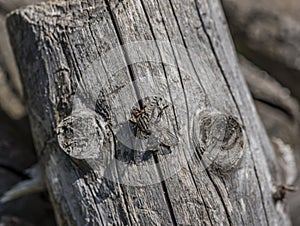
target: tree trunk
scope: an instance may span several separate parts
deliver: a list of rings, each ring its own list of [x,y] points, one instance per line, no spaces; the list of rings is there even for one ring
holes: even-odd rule
[[[12,44],[23,81],[36,148],[45,171],[45,177],[59,225],[251,225],[288,225],[289,221],[284,213],[280,201],[275,202],[272,197],[274,190],[273,183],[279,182],[275,155],[257,115],[248,90],[241,75],[221,7],[218,1],[199,0],[182,2],[178,0],[124,1],[86,1],[56,2],[32,6],[13,12],[7,20]]]

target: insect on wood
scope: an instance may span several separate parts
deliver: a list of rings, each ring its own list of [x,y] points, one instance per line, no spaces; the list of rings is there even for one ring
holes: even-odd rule
[[[148,150],[156,152],[159,154],[167,154],[171,153],[171,147],[178,145],[178,140],[176,136],[167,128],[162,123],[163,119],[162,119],[165,111],[169,106],[166,101],[162,98],[157,96],[147,97],[143,100],[144,105],[142,109],[138,109],[137,107],[132,107],[130,122],[133,126],[135,138],[147,140],[147,146],[145,151]]]
[[[157,96],[145,97],[139,102],[144,104],[137,104],[132,107],[130,111],[130,118],[119,127],[118,131],[115,133],[118,144],[116,158],[122,161],[133,163],[137,163],[146,161],[154,154],[164,155],[172,153],[172,147],[176,146],[179,141],[176,135],[169,130],[166,123],[166,112],[170,105],[162,98]]]
[[[272,197],[273,197],[273,201],[276,203],[280,201],[282,202],[285,198],[287,192],[293,192],[297,190],[297,188],[296,187],[292,185],[278,184],[274,184],[274,186],[276,190],[273,194]]]

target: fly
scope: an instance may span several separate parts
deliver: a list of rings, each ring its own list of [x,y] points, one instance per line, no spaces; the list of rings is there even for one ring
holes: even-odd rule
[[[133,126],[135,138],[142,139],[146,141],[146,148],[148,151],[151,150],[159,153],[160,154],[166,154],[171,153],[170,148],[177,145],[178,141],[177,137],[166,128],[162,124],[162,117],[165,111],[168,107],[168,105],[164,103],[162,98],[155,96],[151,98],[145,98],[144,103],[145,103],[144,108],[140,109],[134,107],[131,112],[131,116],[130,121]]]

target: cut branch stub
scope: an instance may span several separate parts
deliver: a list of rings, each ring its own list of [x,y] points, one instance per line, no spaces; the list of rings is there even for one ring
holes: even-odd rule
[[[70,156],[77,159],[91,159],[98,158],[101,150],[103,150],[103,148],[107,134],[104,122],[100,118],[95,112],[87,110],[82,110],[80,111],[75,111],[69,116],[63,119],[59,124],[57,128],[57,132],[58,142],[63,151]]]
[[[203,163],[205,167],[210,167],[210,168],[219,172],[227,172],[232,170],[236,168],[241,159],[243,155],[244,149],[244,138],[242,126],[234,116],[226,114],[216,111],[208,112],[210,111],[198,111],[194,117],[192,131],[192,135],[193,143],[197,151],[200,155]]]

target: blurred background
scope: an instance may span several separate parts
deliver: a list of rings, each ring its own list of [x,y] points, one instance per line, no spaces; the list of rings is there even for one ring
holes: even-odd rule
[[[299,172],[300,168],[299,162],[300,142],[299,131],[300,115],[299,111],[300,89],[300,0],[262,0],[258,1],[248,0],[221,0],[238,55],[241,71],[247,82],[259,114],[278,156],[278,163],[282,171],[282,181],[274,181],[274,184],[293,185],[300,188]],[[28,177],[24,170],[33,165],[37,161],[32,140],[28,119],[25,108],[21,83],[10,45],[5,25],[6,15],[15,9],[25,5],[40,2],[39,0],[0,0],[0,196],[12,186]],[[23,197],[10,202],[0,204],[0,226],[25,225],[43,225],[48,226],[56,225],[50,202],[46,191]],[[291,216],[293,225],[300,225],[300,189],[294,192],[289,192],[281,203]],[[290,156],[294,157],[296,161],[289,161]]]

